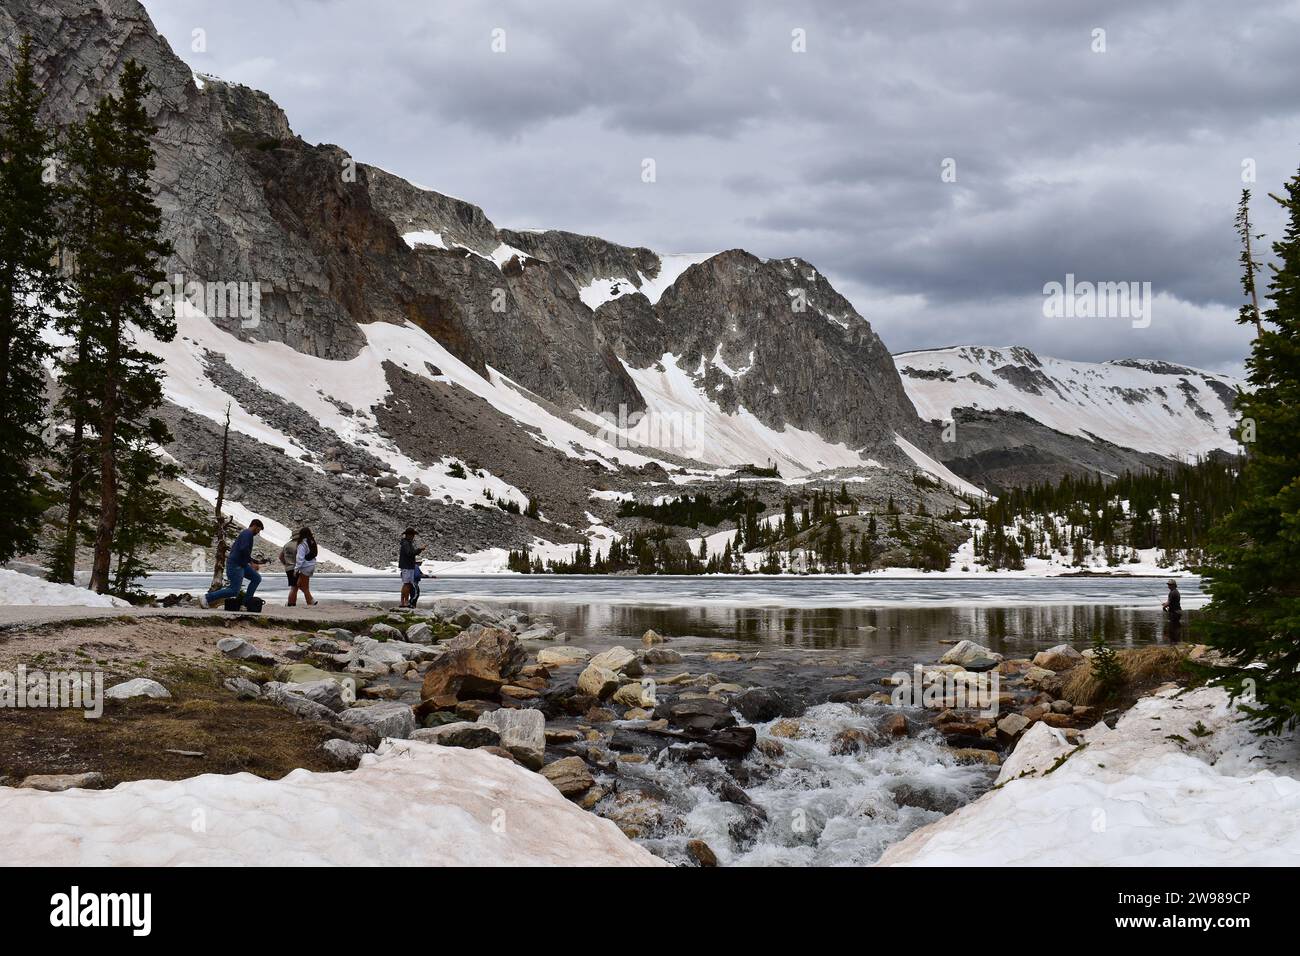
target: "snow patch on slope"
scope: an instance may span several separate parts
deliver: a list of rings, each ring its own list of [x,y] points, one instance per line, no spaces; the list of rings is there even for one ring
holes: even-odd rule
[[[441,249],[449,249],[441,233],[433,230],[420,230],[405,233],[402,238],[412,249],[422,246],[429,246]]]
[[[765,424],[742,406],[730,414],[717,405],[682,367],[677,356],[666,352],[657,364],[640,370],[623,364],[647,403],[647,413],[624,433],[633,441],[720,466],[750,463],[763,465],[774,458],[783,477],[796,477],[831,468],[868,466],[869,462],[859,452],[788,424],[780,431]],[[591,413],[580,413],[593,422],[609,427],[608,423]]]
[[[945,466],[925,453],[901,436],[895,433],[895,443],[917,466],[962,494],[983,498],[989,497],[988,493],[957,475]]]
[[[427,467],[403,455],[392,441],[382,439],[371,407],[383,402],[389,394],[382,363],[387,360],[430,378],[427,361],[446,373],[483,382],[476,372],[460,363],[417,327],[376,323],[360,326],[372,343],[354,359],[339,362],[307,355],[278,342],[244,341],[219,328],[197,310],[181,309],[176,339],[166,344],[142,333],[142,342],[165,362],[164,397],[178,405],[215,422],[223,421],[227,402],[231,405],[232,430],[276,448],[295,460],[309,453],[297,441],[246,410],[207,377],[201,356],[206,349],[225,356],[232,367],[255,383],[300,408],[349,443],[365,448],[400,474],[425,483],[435,497],[447,497],[466,506],[486,501],[486,493],[525,505],[529,499],[520,489],[486,472],[461,479],[450,476],[442,464]],[[335,402],[351,406],[359,415],[344,414]]]
[[[77,790],[55,793],[0,787],[0,857],[14,865],[103,866],[575,866],[667,865],[628,839],[613,823],[570,804],[546,778],[484,751],[389,740],[350,773],[318,773],[300,769],[275,782],[244,773],[229,775],[206,774],[179,781],[148,780],[124,783],[109,791]],[[207,832],[198,833],[176,821],[202,807],[221,807]],[[497,825],[503,813],[509,827]]]
[[[433,230],[417,230],[402,234],[402,238],[410,248],[431,247],[446,250],[453,248],[464,250],[493,263],[499,270],[513,258],[518,257],[522,260],[533,258],[527,253],[506,243],[499,243],[491,253],[485,254],[458,242],[449,247],[441,232]]]
[[[1157,362],[1134,361],[1097,363],[1076,362],[1038,356],[1026,348],[963,347],[903,353],[895,356],[905,389],[923,420],[951,420],[954,407],[1017,411],[1057,431],[1174,458],[1190,458],[1217,450],[1235,452],[1237,447],[1229,433],[1234,418],[1218,393],[1236,388],[1239,383],[1229,376]]]
[[[142,344],[163,359],[166,376],[163,393],[168,400],[215,422],[221,422],[230,402],[233,429],[298,459],[309,453],[297,441],[241,407],[206,376],[201,356],[206,349],[225,356],[232,367],[262,387],[304,410],[345,441],[366,449],[399,474],[428,485],[433,496],[469,507],[492,499],[517,501],[524,508],[529,498],[522,490],[483,469],[458,478],[449,475],[450,459],[424,465],[404,455],[393,441],[382,438],[372,407],[384,402],[389,394],[383,363],[390,362],[417,376],[462,387],[530,430],[534,439],[577,460],[595,461],[612,470],[617,462],[637,468],[656,459],[601,439],[547,411],[507,377],[490,368],[486,379],[413,324],[370,323],[360,326],[368,343],[355,358],[341,362],[299,353],[283,343],[245,341],[221,329],[196,310],[181,309],[176,339],[167,344],[142,334]],[[352,407],[356,414],[344,414],[337,402]]]
[[[635,281],[625,276],[613,276],[593,279],[579,289],[579,295],[584,304],[594,310],[604,303],[628,294],[639,291],[647,297],[652,304],[657,303],[663,294],[690,266],[703,262],[712,257],[715,253],[660,255],[660,270],[652,280],[639,271]]]

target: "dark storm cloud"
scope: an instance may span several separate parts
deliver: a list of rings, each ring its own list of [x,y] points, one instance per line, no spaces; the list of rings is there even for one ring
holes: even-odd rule
[[[268,90],[306,139],[340,143],[360,158],[481,205],[501,226],[566,228],[669,252],[744,247],[764,256],[801,255],[826,272],[897,350],[962,342],[1023,343],[1048,354],[1091,359],[1146,354],[1218,368],[1239,362],[1246,336],[1230,322],[1238,301],[1232,217],[1245,158],[1258,164],[1257,211],[1261,227],[1275,233],[1279,218],[1263,194],[1292,173],[1300,157],[1300,59],[1295,54],[1300,12],[1286,0],[1230,5],[1207,0],[1105,0],[1080,5],[1021,0],[910,0],[906,3],[818,2],[679,2],[346,0],[148,0],[146,6],[182,57],[197,69]],[[1160,298],[1152,328],[1138,331],[1119,321],[1065,325],[1042,317],[1042,286],[1069,273],[1082,279],[1150,281]],[[941,162],[956,160],[957,182],[940,181]],[[641,182],[643,159],[655,159],[657,182]],[[190,49],[195,27],[207,31],[207,51]],[[805,31],[808,52],[791,51],[793,30]],[[505,53],[491,51],[496,29],[504,30]],[[1094,52],[1096,29],[1105,30],[1105,52]]]

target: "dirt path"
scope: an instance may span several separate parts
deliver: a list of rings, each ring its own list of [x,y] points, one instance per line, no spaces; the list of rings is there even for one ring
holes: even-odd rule
[[[287,626],[299,626],[310,630],[367,619],[395,607],[397,602],[368,602],[323,600],[313,607],[300,606],[292,608],[277,604],[267,604],[261,615],[200,609],[196,607],[161,608],[156,607],[124,608],[18,606],[0,605],[0,644],[11,632],[59,624],[71,624],[119,619],[136,620],[151,618],[176,619],[193,619],[225,622],[252,619],[281,622]]]

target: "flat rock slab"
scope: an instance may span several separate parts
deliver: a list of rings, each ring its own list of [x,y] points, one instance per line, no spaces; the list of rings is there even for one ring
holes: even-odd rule
[[[411,739],[443,746],[469,748],[500,745],[500,734],[495,728],[486,724],[466,721],[457,721],[433,727],[416,729],[411,735]]]
[[[19,785],[19,789],[39,790],[46,792],[60,792],[75,789],[92,789],[102,787],[104,783],[103,774],[96,772],[75,774],[29,775]]]
[[[105,691],[105,698],[116,700],[124,700],[139,697],[146,697],[156,699],[167,699],[172,697],[171,693],[158,681],[146,678],[137,678],[115,685]]]
[[[416,729],[417,725],[412,707],[398,702],[382,702],[365,706],[357,706],[344,711],[339,718],[342,723],[370,728],[383,737],[397,739],[408,739]]]
[[[271,664],[277,663],[276,657],[268,651],[258,648],[242,638],[231,638],[221,638],[217,643],[218,650],[226,656],[236,659],[249,661],[254,663]]]
[[[550,781],[563,796],[568,797],[579,796],[589,790],[594,784],[594,779],[582,758],[575,756],[571,756],[552,762],[541,769],[540,774]]]
[[[542,649],[537,655],[537,662],[544,666],[563,666],[580,664],[590,659],[591,655],[589,651],[584,648],[570,645],[562,645]]]

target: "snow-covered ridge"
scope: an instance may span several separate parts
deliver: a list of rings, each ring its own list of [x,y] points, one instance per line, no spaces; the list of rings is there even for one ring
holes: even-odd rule
[[[922,419],[947,421],[957,407],[1019,412],[1057,431],[1182,460],[1215,451],[1237,451],[1230,432],[1234,420],[1230,406],[1239,382],[1229,376],[1152,360],[1123,360],[1100,363],[1077,362],[1039,356],[1023,347],[992,348],[965,346],[903,353],[894,356],[906,390]]]

